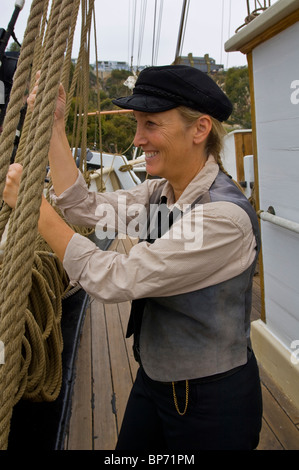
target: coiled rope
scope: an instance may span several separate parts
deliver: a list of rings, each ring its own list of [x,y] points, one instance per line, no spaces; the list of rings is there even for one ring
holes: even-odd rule
[[[61,357],[62,341],[60,328],[61,310],[61,296],[68,286],[68,280],[57,257],[43,245],[42,251],[36,251],[37,244],[42,244],[37,235],[37,225],[47,163],[49,147],[61,73],[64,69],[64,55],[69,41],[69,32],[73,31],[74,25],[73,16],[78,13],[79,0],[53,0],[46,33],[44,35],[45,17],[50,0],[33,0],[6,116],[0,141],[0,194],[2,194],[9,165],[20,110],[31,70],[41,69],[39,88],[33,113],[28,112],[16,158],[24,166],[16,209],[11,211],[5,205],[1,212],[0,237],[10,215],[7,241],[0,276],[0,284],[1,288],[0,337],[5,349],[5,363],[0,365],[0,449],[7,449],[11,417],[14,405],[22,397],[35,400],[55,400],[59,393],[61,382]],[[35,51],[36,63],[32,64],[34,48],[38,43],[40,48]],[[90,0],[91,9],[95,0]],[[41,37],[45,40],[41,47]]]

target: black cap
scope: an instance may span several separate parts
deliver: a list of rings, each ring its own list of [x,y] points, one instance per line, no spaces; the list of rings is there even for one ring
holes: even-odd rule
[[[232,104],[228,98],[219,87],[212,78],[205,73],[193,67],[181,65],[167,65],[169,66],[148,67],[141,71],[137,80],[131,96],[121,98],[113,100],[113,103],[122,108],[151,113],[166,111],[179,106],[186,106],[204,113],[208,114],[220,121],[225,121],[230,115],[232,111]]]

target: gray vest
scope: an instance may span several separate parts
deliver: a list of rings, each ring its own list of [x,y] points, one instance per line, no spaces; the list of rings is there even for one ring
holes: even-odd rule
[[[252,280],[260,246],[259,229],[256,213],[247,199],[238,189],[228,176],[220,171],[210,189],[193,203],[193,205],[219,201],[228,201],[236,204],[246,211],[251,221],[257,244],[256,256],[252,265],[245,271],[232,279],[198,290],[182,294],[165,297],[151,297],[135,303],[135,310],[139,308],[139,318],[141,322],[140,339],[138,334],[138,345],[141,363],[148,376],[154,380],[161,381],[174,381],[204,377],[222,373],[246,363],[247,359],[247,352],[250,347],[250,322],[252,287]],[[163,188],[159,188],[159,192],[154,193],[149,203],[154,204],[160,197]],[[129,322],[127,337],[133,332]]]

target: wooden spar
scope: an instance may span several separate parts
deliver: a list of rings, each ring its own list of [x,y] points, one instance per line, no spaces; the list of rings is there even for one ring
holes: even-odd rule
[[[133,112],[133,110],[125,109],[119,109],[121,110],[116,110],[100,111],[90,112],[89,111],[88,116],[94,116],[100,114],[100,115],[113,114],[131,113]]]

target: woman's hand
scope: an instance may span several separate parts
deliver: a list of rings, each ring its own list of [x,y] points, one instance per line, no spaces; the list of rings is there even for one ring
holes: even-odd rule
[[[60,84],[55,113],[54,115],[56,123],[57,121],[65,123],[64,122],[64,118],[66,102],[66,94],[64,88],[62,84]],[[40,74],[40,70],[36,75],[36,81],[33,89],[29,96],[28,95],[27,102],[29,107],[32,112],[34,108],[34,107],[39,84]]]
[[[52,248],[62,262],[63,260],[66,248],[70,240],[75,233],[62,219],[55,210],[43,196],[42,196],[38,226],[39,232]],[[22,174],[22,166],[17,163],[13,163],[9,168],[6,179],[6,185],[3,194],[3,199],[11,208],[15,208]]]
[[[63,193],[67,189],[74,184],[78,176],[78,169],[73,157],[65,130],[65,122],[64,118],[65,114],[66,98],[66,94],[63,85],[60,84],[54,117],[54,121],[52,131],[49,150],[49,160],[51,172],[51,176],[54,189],[57,196]],[[39,86],[40,72],[36,73],[36,82],[34,87],[27,100],[29,108],[33,110],[35,104],[38,87]]]
[[[15,163],[10,165],[6,178],[6,184],[3,193],[3,199],[11,208],[15,208],[17,200],[18,194],[22,173],[23,167],[19,163]]]

